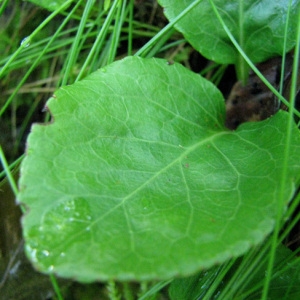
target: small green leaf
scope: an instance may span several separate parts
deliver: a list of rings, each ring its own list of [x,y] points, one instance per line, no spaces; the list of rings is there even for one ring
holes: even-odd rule
[[[300,0],[291,0],[272,1],[268,0],[249,0],[245,1],[231,0],[215,0],[213,1],[225,23],[235,38],[251,60],[255,63],[261,62],[275,55],[282,55],[283,51],[283,44],[289,4],[291,1],[291,8],[287,36],[287,51],[295,46],[295,32],[299,16]],[[238,64],[239,54],[222,27],[213,10],[209,0],[204,0],[182,19],[175,26],[185,37],[192,45],[196,49],[208,59],[224,64]],[[165,15],[171,21],[189,5],[195,0],[159,0],[159,2],[164,8]]]
[[[129,57],[99,70],[81,82],[59,89],[47,104],[54,118],[50,125],[34,125],[28,140],[27,156],[22,163],[19,200],[26,205],[28,211],[23,220],[24,233],[27,254],[38,269],[83,281],[114,279],[124,280],[163,279],[178,275],[186,275],[222,262],[233,256],[241,255],[253,245],[260,243],[273,228],[277,209],[288,114],[283,111],[263,122],[244,124],[234,133],[224,128],[225,107],[222,95],[210,82],[175,63],[170,65],[164,60]],[[290,149],[289,166],[285,192],[286,205],[294,193],[294,182],[300,174],[300,138],[298,130],[294,126]]]

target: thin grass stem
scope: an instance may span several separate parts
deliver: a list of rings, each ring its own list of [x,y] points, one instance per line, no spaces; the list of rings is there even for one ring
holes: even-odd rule
[[[92,59],[96,50],[100,50],[101,49],[108,31],[110,25],[116,12],[118,4],[118,0],[114,1],[113,5],[111,7],[107,16],[95,41],[92,47],[90,52],[81,68],[81,69],[76,79],[76,81],[78,81],[82,78],[84,73],[87,68],[87,66]]]
[[[14,53],[8,60],[4,66],[0,69],[0,78],[2,77],[8,67],[22,51],[24,49],[28,47],[28,46],[37,34],[43,28],[57,15],[63,10],[70,5],[73,1],[74,0],[68,0],[58,9],[56,10],[41,23],[27,38],[26,36],[26,41],[21,42],[21,44],[17,50]]]
[[[2,4],[0,8],[0,17],[2,15],[5,9],[8,4],[9,0],[5,0]]]
[[[258,69],[252,62],[240,46],[232,34],[220,15],[215,5],[212,0],[209,0],[216,15],[223,28],[226,32],[231,41],[253,71],[261,80],[271,91],[274,95],[280,99],[289,109],[291,109],[296,116],[300,117],[300,112],[298,111],[292,106],[290,104],[273,86],[263,75]]]
[[[161,281],[156,284],[150,288],[147,292],[138,298],[138,300],[146,300],[158,293],[161,289],[170,284],[173,280],[174,279],[168,279],[170,280]]]
[[[71,47],[69,55],[67,59],[66,67],[64,71],[64,73],[61,84],[62,86],[66,85],[70,77],[72,67],[73,67],[76,61],[80,51],[80,46],[79,48],[80,41],[82,37],[85,26],[86,28],[87,19],[88,21],[88,16],[93,6],[94,2],[93,0],[88,0],[84,7],[84,9],[82,17],[77,31]],[[81,3],[81,1],[78,1],[78,3]]]
[[[214,279],[202,299],[204,300],[208,300],[212,299],[218,288],[221,283],[226,275],[228,274],[228,272],[231,268],[235,262],[235,259],[233,259],[229,261],[221,266],[217,276]]]
[[[133,16],[134,4],[134,0],[129,0],[129,14],[128,31],[128,44],[127,53],[129,56],[132,55],[132,51],[133,37]]]
[[[55,277],[53,274],[50,274],[49,277],[55,292],[58,300],[64,300],[60,290],[59,286]]]
[[[28,71],[26,73],[22,78],[13,92],[3,106],[0,111],[0,118],[2,115],[6,110],[8,106],[9,106],[21,87],[27,79],[38,64],[41,60],[44,55],[47,51],[50,46],[64,27],[69,19],[67,18],[66,18],[56,31],[55,33],[41,52],[37,58],[30,67]],[[79,4],[78,4],[74,7],[73,11],[75,11],[75,10]],[[68,15],[71,16],[71,15],[72,14]]]
[[[289,114],[289,118],[285,138],[285,149],[283,155],[283,163],[281,175],[279,202],[277,213],[276,222],[274,232],[272,238],[272,245],[267,270],[267,274],[263,291],[262,299],[267,299],[268,292],[271,279],[272,272],[275,259],[275,253],[278,241],[278,238],[281,227],[281,221],[283,213],[282,208],[284,207],[284,203],[286,199],[285,194],[286,187],[288,174],[288,164],[290,152],[292,131],[294,121],[293,120],[293,112],[290,108]],[[296,40],[295,55],[293,64],[292,81],[290,95],[290,103],[291,107],[294,107],[295,103],[297,80],[298,69],[299,61],[300,37],[300,17],[298,21],[296,33]]]
[[[18,194],[18,189],[15,181],[12,174],[10,169],[3,151],[1,145],[0,146],[0,160],[2,164],[4,170],[10,185],[15,196],[16,198]]]
[[[138,56],[145,57],[148,52],[149,52],[151,47],[156,44],[156,42],[170,30],[174,27],[173,26],[187,14],[195,7],[201,2],[204,0],[197,0],[192,3],[186,8],[176,17],[167,25],[162,29],[149,41],[140,49],[135,53],[135,56]]]

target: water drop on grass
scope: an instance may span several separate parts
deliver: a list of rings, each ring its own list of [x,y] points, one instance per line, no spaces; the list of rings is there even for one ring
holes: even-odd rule
[[[10,268],[9,273],[9,274],[13,276],[17,276],[18,273],[17,272],[19,271],[19,267],[20,267],[22,262],[20,261],[22,260],[19,260]]]
[[[31,43],[31,38],[29,37],[25,37],[21,42],[21,46],[23,46],[25,48],[29,47]]]

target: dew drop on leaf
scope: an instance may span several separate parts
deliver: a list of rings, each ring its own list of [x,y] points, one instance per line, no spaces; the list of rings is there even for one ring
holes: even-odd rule
[[[42,253],[44,256],[49,256],[49,251],[45,250],[43,250]]]

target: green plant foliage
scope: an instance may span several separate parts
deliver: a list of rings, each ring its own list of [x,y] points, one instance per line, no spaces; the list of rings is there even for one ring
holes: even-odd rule
[[[293,252],[281,244],[276,251],[276,259],[274,263],[275,272],[269,288],[269,299],[275,300],[280,299],[298,299],[300,295],[300,260],[294,260],[293,266],[290,259],[289,266],[283,271],[281,271],[283,262],[286,263],[286,259]],[[173,280],[169,289],[169,293],[172,300],[191,299],[202,299],[203,297],[211,286],[214,279],[218,273],[218,268],[214,267],[206,271],[187,278],[180,278]],[[252,273],[250,279],[248,276],[248,284],[245,285],[243,289],[240,288],[235,290],[234,286],[230,289],[233,290],[234,299],[261,299],[261,289],[255,290],[251,294],[246,296],[246,293],[252,288],[256,286],[260,288],[264,281],[266,274],[267,266],[265,261],[258,266]],[[225,278],[216,289],[213,299],[217,299],[218,295],[222,299],[228,299],[222,293],[223,289],[229,284],[231,277],[238,268],[240,263],[239,259],[233,266]]]
[[[169,290],[170,300],[190,299],[202,299],[205,294],[212,283],[211,278],[214,279],[217,273],[216,268],[210,268],[208,271],[202,272],[192,276],[184,278],[180,278],[174,279],[170,285]]]
[[[280,112],[273,117],[260,123],[243,124],[234,133],[223,126],[225,114],[224,101],[220,92],[209,81],[177,64],[169,64],[164,60],[129,57],[99,70],[76,84],[59,89],[47,104],[52,116],[52,122],[47,125],[34,125],[28,139],[27,156],[22,163],[19,200],[29,209],[23,220],[24,234],[27,254],[39,271],[54,273],[82,281],[104,280],[111,278],[122,280],[164,279],[177,275],[186,275],[244,253],[251,246],[261,242],[273,228],[278,204],[288,116],[286,112]],[[300,173],[300,135],[295,125],[292,133],[287,180],[283,193],[287,204],[295,189],[294,184]]]
[[[44,8],[50,11],[53,11],[60,8],[66,1],[67,0],[55,0],[51,1],[47,0],[27,0],[30,2],[36,5]]]
[[[276,252],[276,258],[274,264],[274,276],[269,288],[269,293],[268,295],[269,299],[279,300],[280,299],[298,299],[300,296],[300,262],[299,258],[290,259],[286,265],[287,257],[291,256],[292,252],[291,250],[280,244]],[[244,290],[244,292],[251,289],[252,286],[258,285],[262,283],[266,276],[267,265],[263,263],[259,266],[259,271],[256,270],[255,274]],[[253,300],[261,298],[262,297],[260,289],[257,293],[250,296],[246,299]]]
[[[213,1],[225,23],[242,48],[246,53],[253,63],[261,62],[275,55],[282,55],[283,51],[286,21],[290,1],[291,3],[291,11],[288,25],[287,44],[287,50],[290,50],[295,44],[295,32],[299,16],[300,0],[294,0],[293,1],[287,0],[276,1],[262,0],[240,1],[236,0],[215,0]],[[231,42],[227,34],[221,25],[214,12],[209,0],[204,0],[182,19],[175,26],[193,46],[197,50],[208,59],[224,64],[236,64],[239,57],[238,51]],[[165,9],[164,11],[167,18],[171,21],[190,4],[195,0],[159,0],[159,2]]]

